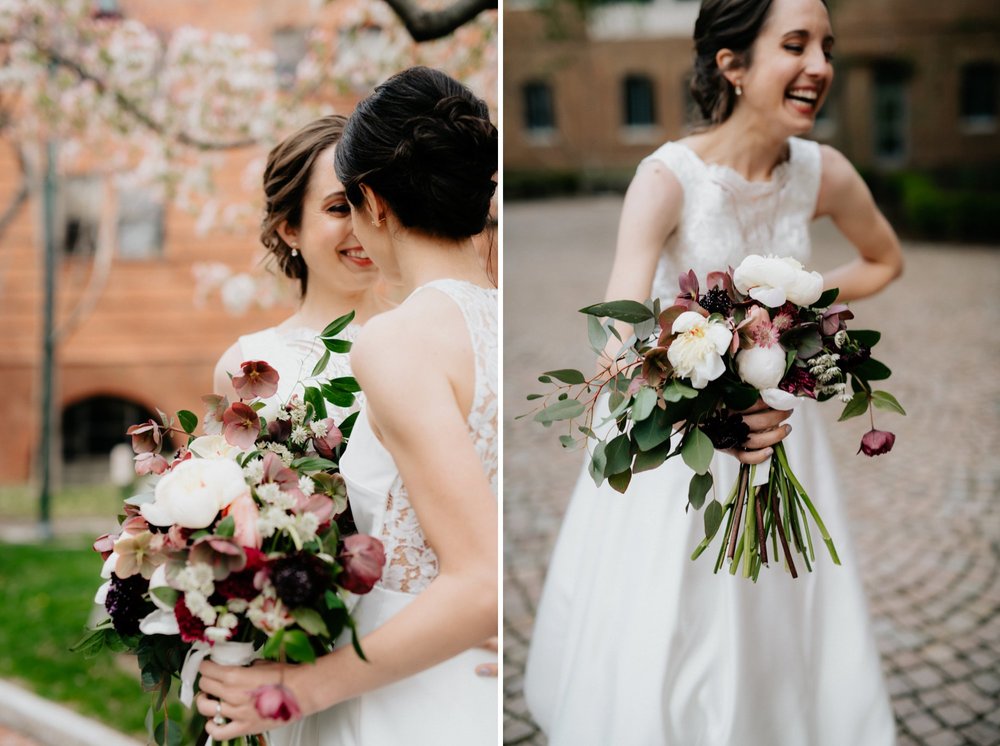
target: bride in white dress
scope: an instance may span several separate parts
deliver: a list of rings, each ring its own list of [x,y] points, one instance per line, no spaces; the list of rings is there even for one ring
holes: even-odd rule
[[[400,306],[369,321],[357,338],[351,356],[352,368],[367,397],[341,465],[358,530],[382,538],[388,556],[383,578],[354,608],[367,663],[345,644],[311,665],[286,666],[282,674],[274,663],[238,670],[203,662],[199,710],[212,716],[219,700],[227,725],[208,724],[207,730],[216,742],[242,734],[269,731],[269,743],[300,746],[491,745],[498,741],[498,680],[471,673],[494,655],[475,646],[496,632],[498,612],[497,545],[497,295],[472,240],[487,224],[497,165],[497,135],[485,104],[460,84],[438,71],[415,67],[391,78],[359,105],[336,149],[336,166],[352,208],[355,233],[389,281],[399,283],[410,294]],[[286,726],[259,717],[247,693],[282,676],[306,717]]]
[[[280,270],[300,285],[301,303],[296,312],[279,325],[240,337],[221,357],[215,369],[214,391],[234,397],[230,376],[239,374],[242,361],[264,360],[279,372],[278,392],[268,401],[270,406],[281,405],[314,381],[309,374],[325,350],[317,336],[330,321],[353,310],[356,318],[339,336],[353,342],[366,319],[393,306],[380,272],[355,237],[345,191],[334,170],[334,154],[347,120],[344,116],[326,116],[313,121],[277,144],[269,154],[264,175],[265,216],[262,223],[261,240]],[[348,355],[333,355],[321,376],[322,380],[351,375]],[[348,414],[348,410],[332,406],[331,415],[338,423]]]
[[[702,515],[685,511],[690,472],[678,458],[653,471],[636,475],[624,496],[594,484],[585,469],[568,508],[540,602],[524,680],[528,708],[555,746],[889,746],[894,743],[894,725],[826,437],[813,402],[805,401],[791,416],[788,455],[838,544],[842,567],[818,552],[814,571],[794,579],[775,564],[754,584],[724,572],[713,576],[713,562],[688,558],[703,536]],[[787,255],[809,262],[809,222],[827,215],[859,251],[859,259],[826,275],[825,286],[840,288],[840,300],[858,299],[878,291],[901,272],[899,243],[854,169],[836,150],[794,137],[808,131],[832,81],[832,33],[826,5],[820,0],[704,0],[695,31],[696,63],[692,90],[710,124],[696,135],[662,146],[641,163],[625,199],[607,299],[660,297],[669,304],[677,294],[679,272],[693,267],[704,288],[707,271],[736,266],[747,253]],[[782,414],[766,409],[747,419],[753,434],[737,458],[748,463],[762,461],[789,431]],[[731,454],[716,454],[712,467],[717,483],[732,484],[739,464]]]

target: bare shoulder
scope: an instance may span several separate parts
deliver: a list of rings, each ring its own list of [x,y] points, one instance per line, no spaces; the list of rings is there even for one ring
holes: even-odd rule
[[[455,345],[457,340],[464,339],[464,318],[460,309],[450,298],[442,293],[423,290],[397,308],[375,316],[366,323],[352,346],[351,357],[352,370],[363,386],[366,378],[376,377],[390,368],[395,371],[406,370],[408,378],[415,373],[437,367],[433,362]]]
[[[866,184],[849,160],[835,148],[825,144],[820,146],[821,164],[820,192],[817,202],[817,216],[834,214],[843,209],[857,207],[859,202],[871,201]]]

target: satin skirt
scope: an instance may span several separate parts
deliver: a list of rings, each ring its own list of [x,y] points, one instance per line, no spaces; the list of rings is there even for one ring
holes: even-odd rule
[[[473,648],[420,673],[345,702],[268,734],[270,744],[278,746],[495,746],[498,740],[499,684],[497,678],[481,678],[474,673],[477,665],[496,661],[496,653]],[[353,612],[361,635],[366,634],[380,626],[410,603],[417,596],[376,587],[369,593],[361,597]],[[340,644],[351,644],[348,636]]]
[[[606,485],[597,489],[585,468],[576,487],[555,548],[538,611],[525,677],[525,694],[529,710],[555,746],[890,746],[895,743],[894,722],[827,441],[814,402],[806,401],[792,415],[793,432],[785,442],[790,463],[818,509],[834,540],[843,565],[835,567],[814,527],[817,556],[811,574],[797,558],[797,580],[772,560],[755,584],[724,569],[713,575],[720,537],[696,562],[689,557],[704,535],[702,512],[685,510],[690,472],[678,456],[652,472],[637,474],[623,496]],[[738,462],[728,455],[716,453],[712,467],[721,502],[738,474]]]

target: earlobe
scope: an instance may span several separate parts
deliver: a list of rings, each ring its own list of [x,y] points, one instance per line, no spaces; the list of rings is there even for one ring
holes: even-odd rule
[[[278,234],[284,242],[294,249],[298,249],[299,234],[299,230],[291,226],[287,220],[283,220],[276,228]]]
[[[367,185],[362,183],[360,186],[364,200],[365,206],[371,220],[373,226],[380,227],[385,220],[386,210],[386,205],[383,199]]]
[[[715,61],[722,75],[734,86],[738,84],[738,76],[735,71],[741,66],[739,58],[732,50],[725,48],[719,50],[716,54]]]

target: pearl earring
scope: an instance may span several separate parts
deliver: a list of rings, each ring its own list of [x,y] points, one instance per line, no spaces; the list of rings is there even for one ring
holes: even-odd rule
[[[299,256],[298,245],[297,243],[292,243],[291,246],[290,257],[295,258]]]
[[[743,92],[742,86],[738,83],[735,86],[735,92],[737,96],[741,96]]]

